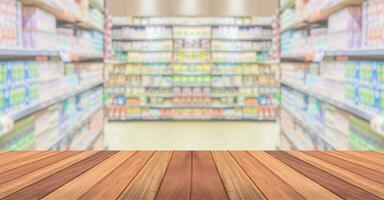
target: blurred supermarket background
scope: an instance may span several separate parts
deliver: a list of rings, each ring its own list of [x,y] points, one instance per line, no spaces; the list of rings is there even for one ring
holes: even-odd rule
[[[151,0],[0,0],[0,150],[100,150],[104,149],[155,150],[254,150],[258,149],[305,150],[384,150],[384,1],[380,0]]]

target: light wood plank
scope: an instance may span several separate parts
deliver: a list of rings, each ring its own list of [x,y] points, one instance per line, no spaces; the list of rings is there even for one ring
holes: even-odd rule
[[[107,159],[88,171],[84,173],[75,179],[69,182],[43,198],[45,200],[54,200],[58,199],[75,200],[79,198],[90,189],[100,181],[114,170],[125,161],[135,153],[133,152],[120,152]]]
[[[1,159],[0,165],[0,169],[5,166],[7,166],[11,164],[12,163],[18,162],[23,159],[23,160],[27,160],[28,159],[34,155],[41,153],[42,152],[37,152],[34,151],[30,152],[16,152],[18,153],[13,152],[9,152],[9,154],[5,153],[1,155],[0,156],[0,161]]]
[[[336,195],[298,172],[272,156],[264,152],[250,152],[250,154],[265,166],[266,166],[275,174],[288,184],[303,196],[307,199],[317,199],[340,200],[341,198]]]
[[[362,189],[339,178],[334,176],[331,174],[324,171],[317,167],[303,161],[285,152],[268,152],[268,153],[289,166],[293,168],[297,171],[331,191],[339,196],[344,199],[369,199],[376,200],[381,199],[376,196]]]
[[[317,158],[309,155],[305,153],[296,151],[291,151],[293,152],[288,152],[289,154],[314,166],[316,166],[329,173],[337,177],[369,192],[379,197],[384,199],[384,185],[383,185],[365,177],[359,175],[340,167],[331,164],[327,162]]]
[[[215,200],[213,199],[221,200],[228,199],[223,183],[218,173],[216,165],[214,161],[210,152],[199,152],[197,151],[192,153],[193,157],[192,166],[192,183],[191,200],[195,199],[197,200],[202,199],[206,199]]]
[[[234,159],[228,152],[211,152],[214,159],[228,195],[229,199],[254,200],[262,200],[266,199],[262,193],[247,175]]]
[[[93,152],[89,151],[87,152],[83,152],[57,162],[51,165],[42,168],[31,173],[17,178],[5,183],[0,185],[0,199],[5,197],[32,184],[41,180],[55,173],[80,161],[89,157],[90,156],[95,154],[97,152]]]
[[[338,158],[343,159],[345,160],[356,164],[370,169],[375,170],[379,172],[384,173],[384,167],[383,167],[379,165],[373,164],[369,161],[361,160],[360,159],[355,157],[355,156],[350,155],[339,152],[332,152],[331,156],[332,155]],[[330,154],[327,152],[326,152],[326,153]]]
[[[170,159],[172,155],[172,152],[156,152],[154,156],[151,158],[137,175],[123,192],[119,198],[120,199],[154,199],[156,196],[161,182],[167,167]]]
[[[116,169],[110,174],[97,184],[79,199],[83,200],[87,199],[91,200],[96,199],[117,199],[118,197],[132,180],[142,168],[149,159],[150,159],[154,152],[137,152]],[[113,187],[109,186],[113,185]]]
[[[192,152],[175,152],[172,157],[162,182],[156,199],[162,200],[165,199],[171,200],[175,199],[182,200],[188,200],[190,199],[192,175]]]
[[[258,187],[268,199],[282,199],[286,200],[290,199],[295,200],[302,199],[306,199],[301,195],[289,185],[282,180],[273,173],[267,167],[262,164],[247,152],[231,152],[232,156],[236,159],[239,164]]]
[[[42,168],[49,165],[53,164],[59,161],[69,157],[78,153],[79,152],[64,152],[60,153],[57,153],[43,159],[40,159],[27,165],[24,165],[0,174],[0,184],[2,184],[11,180],[27,174]],[[52,154],[47,154],[50,155]]]
[[[12,169],[13,169],[32,163],[41,160],[50,156],[52,156],[57,154],[60,152],[41,152],[41,153],[30,155],[30,156],[18,161],[19,162],[13,162],[11,165],[11,163],[3,165],[0,169],[0,173],[3,173]]]
[[[358,151],[354,152],[349,151],[347,152],[341,152],[343,153],[354,156],[359,158],[363,161],[367,161],[378,166],[380,166],[384,168],[384,156],[383,154],[382,158],[374,156],[371,156],[363,152]]]
[[[100,152],[96,154],[81,161],[54,174],[35,183],[4,198],[4,200],[25,199],[40,199],[54,191],[58,188],[82,174],[103,161],[116,153],[117,152]]]
[[[323,152],[308,152],[308,154],[309,154],[325,161],[354,172],[362,176],[364,176],[382,184],[384,184],[384,174],[356,164],[336,157]]]

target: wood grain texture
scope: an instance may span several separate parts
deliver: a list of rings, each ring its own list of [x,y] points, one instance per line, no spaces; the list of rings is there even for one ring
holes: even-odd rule
[[[318,184],[290,167],[282,162],[276,159],[272,156],[264,152],[249,152],[254,157],[265,166],[266,166],[275,174],[288,184],[303,196],[307,199],[317,199],[340,200],[341,198],[336,195]]]
[[[381,173],[384,173],[384,167],[379,164],[371,163],[373,162],[362,159],[357,156],[347,154],[340,152],[332,152],[331,156],[332,155],[338,158],[343,159],[345,160],[356,164],[370,169],[375,170]]]
[[[79,152],[63,152],[61,153],[53,154],[53,155],[28,164],[26,165],[21,166],[11,170],[9,170],[0,174],[0,184],[2,184],[6,182],[19,177],[27,174],[36,170],[41,169],[41,168],[57,162],[61,160],[76,154]]]
[[[362,166],[336,157],[326,153],[322,152],[309,152],[307,153],[318,158],[326,161],[333,164],[346,169],[350,171],[353,171],[358,174],[362,176],[364,176],[382,184],[384,184],[384,174],[368,168]]]
[[[134,199],[154,199],[156,196],[161,182],[164,175],[170,159],[172,155],[172,152],[156,152],[150,159],[148,162],[137,175],[123,192],[119,198],[120,199],[125,199],[129,200]]]
[[[117,152],[100,152],[96,154],[75,164],[60,171],[48,177],[10,195],[3,199],[15,200],[13,199],[40,199],[47,195],[68,182],[72,180],[80,175],[116,153]]]
[[[23,176],[17,178],[0,185],[0,199],[5,197],[32,184],[45,178],[59,171],[80,161],[90,156],[95,154],[97,152],[93,152],[89,151],[90,152],[83,152],[62,160],[55,163],[51,165],[47,166],[35,171]]]
[[[384,168],[384,156],[383,154],[382,158],[374,156],[370,156],[366,154],[363,152],[342,152],[342,153],[354,156],[359,158],[359,160],[372,163],[373,164],[381,167]]]
[[[289,154],[314,166],[318,167],[327,172],[350,183],[371,193],[379,197],[384,199],[384,185],[383,185],[365,177],[359,175],[340,167],[331,164],[315,157],[309,155],[305,153],[301,152],[291,151],[293,152],[288,152]]]
[[[336,194],[342,198],[347,199],[380,199],[380,198],[362,189],[328,173],[291,155],[287,153],[283,152],[267,152],[279,160],[283,162],[314,181]]]
[[[131,157],[118,167],[114,171],[101,181],[98,183],[91,189],[79,199],[85,200],[101,199],[117,199],[119,196],[138,173],[151,157],[155,152],[137,152]],[[113,187],[110,186],[113,185]]]
[[[0,165],[0,169],[5,166],[7,166],[11,164],[12,163],[19,162],[23,160],[26,160],[32,156],[38,154],[42,152],[9,152],[9,154],[6,152],[4,152],[4,153],[0,155],[0,161],[1,159]]]
[[[262,193],[247,175],[238,164],[230,154],[229,152],[212,152],[212,155],[215,161],[220,175],[222,179],[229,198],[229,199],[254,200],[262,200],[266,199]]]
[[[0,173],[6,172],[7,171],[11,169],[15,169],[24,165],[38,161],[48,157],[60,153],[58,152],[42,152],[40,153],[34,154],[23,159],[17,162],[14,162],[2,165],[0,168]]]
[[[239,164],[253,181],[268,199],[290,199],[294,200],[303,199],[305,198],[295,190],[276,175],[247,152],[231,152],[232,156],[236,159]]]
[[[53,200],[58,199],[75,200],[80,197],[95,185],[110,173],[116,168],[129,158],[135,152],[120,152],[105,160],[99,164],[81,175],[75,179],[69,182],[43,198],[45,200]]]
[[[196,152],[198,151],[192,153],[192,182],[191,199],[196,199],[196,200],[200,199],[221,200],[228,199],[223,183],[218,173],[217,168],[210,152]]]
[[[192,152],[175,152],[172,157],[167,168],[167,170],[164,177],[157,195],[156,199],[163,200],[171,200],[175,199],[182,200],[189,200],[191,191],[192,171]]]

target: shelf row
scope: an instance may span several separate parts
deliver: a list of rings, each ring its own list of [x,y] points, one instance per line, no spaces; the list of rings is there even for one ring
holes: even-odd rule
[[[80,54],[68,52],[61,51],[43,50],[34,49],[16,48],[1,48],[0,46],[0,59],[3,58],[9,60],[10,58],[29,57],[60,57],[65,61],[72,61],[89,60],[98,59],[100,60],[104,58],[104,55],[92,54]]]
[[[379,60],[383,59],[384,52],[384,48],[373,49],[375,48],[366,48],[364,49],[359,49],[337,50],[331,50],[315,52],[311,52],[306,54],[286,54],[281,55],[281,59],[284,60],[295,60],[300,61],[317,62],[321,62],[324,58],[329,57],[342,57],[361,58]]]
[[[281,28],[281,32],[303,28],[311,25],[311,24],[325,20],[332,14],[339,10],[340,10],[349,6],[357,5],[361,5],[365,0],[339,0],[335,1],[330,1],[325,5],[312,12],[307,16],[295,17],[297,18],[287,25],[286,25]],[[291,1],[286,7],[282,8],[285,9],[293,6]]]
[[[58,96],[53,97],[47,100],[37,102],[33,104],[20,109],[9,114],[7,115],[14,121],[16,121],[32,114],[42,109],[71,97],[96,87],[99,86],[103,85],[104,81],[100,80],[86,85],[80,86],[74,89],[69,89],[68,91],[64,91]]]
[[[124,61],[112,60],[108,60],[104,62],[107,64],[121,65],[124,64],[262,64],[269,65],[278,64],[281,62],[273,60],[259,61],[240,62],[228,61],[223,61],[211,62],[213,61],[206,62],[198,61],[200,62],[194,61],[185,61],[181,62],[177,61],[176,62],[172,61],[168,61],[164,62],[157,61],[152,62],[146,61],[135,62],[131,61]]]
[[[35,6],[44,10],[52,14],[59,20],[61,20],[72,24],[80,28],[98,30],[96,31],[104,32],[104,28],[97,25],[93,22],[87,17],[83,16],[77,16],[64,8],[62,5],[56,5],[57,3],[52,1],[44,0],[19,0],[23,5],[28,6]],[[90,1],[90,6],[96,7],[100,10],[103,11],[102,6],[97,4],[94,0]]]
[[[308,95],[312,96],[322,101],[335,106],[339,108],[347,111],[368,121],[370,121],[374,120],[377,115],[375,113],[363,108],[358,107],[346,102],[342,102],[334,99],[326,94],[322,94],[318,92],[314,91],[310,88],[305,86],[300,86],[296,84],[292,84],[286,81],[282,80],[281,79],[281,84],[282,84],[289,87]]]

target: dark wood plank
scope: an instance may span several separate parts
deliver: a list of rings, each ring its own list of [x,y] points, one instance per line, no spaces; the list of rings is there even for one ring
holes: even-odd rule
[[[216,200],[214,199],[221,200],[228,199],[223,183],[219,175],[214,161],[210,152],[196,152],[198,151],[192,153],[192,184],[191,199],[205,199]]]
[[[162,182],[156,199],[162,200],[164,199],[171,200],[175,199],[182,200],[189,200],[191,191],[192,165],[192,152],[175,152],[172,157],[169,164]]]
[[[117,168],[110,174],[97,184],[79,199],[85,200],[104,199],[117,199],[119,196],[133,179],[142,168],[152,156],[155,152],[137,152]],[[110,186],[113,185],[113,187]]]
[[[373,199],[371,200],[378,199],[382,199],[362,189],[328,173],[324,171],[289,154],[285,152],[268,152],[268,153],[309,178],[326,188],[332,192],[345,199]]]
[[[296,171],[282,162],[278,160],[272,156],[264,152],[250,152],[250,154],[265,166],[266,166],[276,175],[288,184],[303,196],[307,199],[326,199],[330,200],[332,199],[336,200],[336,199],[340,200],[341,198],[336,195],[305,176]]]
[[[232,155],[252,180],[258,187],[268,199],[282,199],[286,200],[290,199],[295,200],[302,199],[306,199],[289,185],[277,176],[265,166],[253,157],[253,156],[246,152],[231,152]]]
[[[289,154],[312,165],[322,169],[322,170],[327,172],[343,180],[348,182],[369,192],[379,197],[384,199],[384,185],[383,185],[365,177],[359,175],[340,167],[334,165],[322,160],[307,154],[303,152],[294,151],[290,151]]]
[[[58,199],[73,200],[77,200],[85,193],[114,170],[135,153],[127,151],[125,152],[119,152],[100,163],[96,166],[81,175],[75,179],[69,182],[56,190],[43,198],[45,200],[54,200]]]
[[[42,168],[30,173],[12,180],[0,185],[0,199],[1,199],[17,191],[22,189],[55,173],[82,160],[90,156],[95,154],[97,152],[93,152],[89,151],[87,152],[83,152],[57,162],[48,166]]]
[[[219,173],[222,179],[229,198],[234,200],[238,199],[245,200],[262,200],[266,199],[266,198],[256,185],[252,181],[238,164],[230,154],[229,152],[211,152],[217,166]]]
[[[356,164],[336,157],[322,152],[308,152],[308,154],[309,154],[325,161],[333,164],[346,169],[354,172],[362,176],[364,176],[382,184],[384,184],[384,174],[368,168]]]
[[[56,173],[23,189],[16,192],[3,199],[9,200],[20,199],[40,199],[52,192],[63,185],[77,177],[111,156],[117,152],[100,152],[96,154],[79,162]]]
[[[79,152],[64,152],[56,154],[39,160],[26,165],[21,166],[17,168],[10,170],[7,171],[0,174],[0,184],[2,184],[6,182],[19,177],[27,174],[36,170],[41,169],[41,168],[49,165],[69,157],[78,153]]]
[[[118,199],[128,199],[126,200],[135,199],[155,199],[158,189],[159,191],[160,184],[164,175],[169,162],[173,152],[156,152],[137,175],[128,186],[122,193]]]

